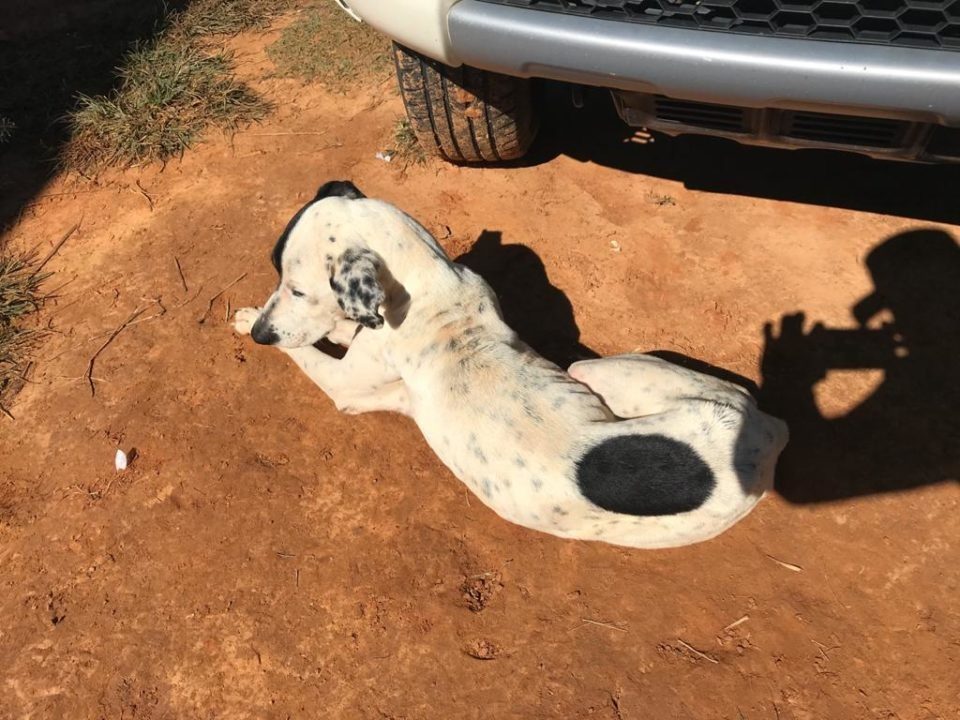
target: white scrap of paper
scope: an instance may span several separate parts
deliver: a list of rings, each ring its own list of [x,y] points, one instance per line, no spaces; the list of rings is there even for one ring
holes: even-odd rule
[[[118,472],[122,471],[126,469],[128,464],[128,459],[126,454],[123,450],[117,449],[115,457],[115,467]]]

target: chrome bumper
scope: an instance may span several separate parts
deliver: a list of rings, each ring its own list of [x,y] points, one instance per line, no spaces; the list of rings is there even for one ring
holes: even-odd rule
[[[723,105],[842,114],[960,127],[960,52],[807,40],[747,36],[721,32],[676,29],[561,14],[471,0],[459,0],[447,15],[450,43],[458,60],[468,65],[521,77],[537,77]]]

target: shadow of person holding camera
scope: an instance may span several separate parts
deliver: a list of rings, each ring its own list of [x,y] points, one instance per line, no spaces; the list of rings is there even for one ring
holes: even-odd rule
[[[818,323],[805,334],[803,313],[784,316],[776,333],[769,324],[764,328],[766,343],[762,363],[761,401],[767,410],[789,422],[791,438],[778,466],[776,489],[791,503],[813,503],[914,488],[939,482],[960,480],[960,249],[949,233],[921,229],[896,236],[875,247],[865,260],[876,289],[851,308],[857,327],[831,330]],[[862,403],[841,417],[826,419],[817,408],[813,387],[832,369],[883,369],[883,383]]]

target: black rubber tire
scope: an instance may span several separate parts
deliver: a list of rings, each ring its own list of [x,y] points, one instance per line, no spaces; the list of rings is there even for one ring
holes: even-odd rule
[[[456,163],[496,163],[518,159],[526,154],[536,134],[537,128],[530,81],[466,66],[452,68],[394,43],[395,62],[399,86],[411,127],[425,151]]]

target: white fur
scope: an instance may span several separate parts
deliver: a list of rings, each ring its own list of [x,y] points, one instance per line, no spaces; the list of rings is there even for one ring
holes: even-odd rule
[[[786,424],[761,412],[751,397],[739,387],[643,354],[574,363],[567,373],[536,354],[503,322],[494,292],[478,275],[452,262],[426,230],[394,206],[375,200],[328,197],[309,206],[290,233],[282,255],[281,283],[263,311],[248,307],[237,312],[234,329],[245,335],[257,321],[277,332],[279,347],[346,413],[388,410],[413,417],[436,455],[491,509],[511,522],[562,537],[588,539],[641,548],[682,546],[714,537],[744,517],[772,485],[775,460],[787,442]],[[688,444],[713,472],[716,484],[711,496],[697,509],[673,515],[641,517],[602,510],[582,496],[577,481],[577,460],[604,438],[653,433]],[[380,329],[359,328],[339,309],[329,282],[339,257],[348,249],[370,254],[379,261],[378,283],[385,295],[379,309],[386,321]],[[349,348],[340,361],[311,345],[325,336]]]

